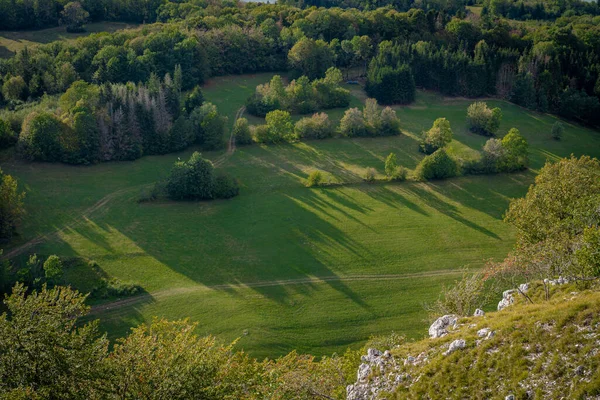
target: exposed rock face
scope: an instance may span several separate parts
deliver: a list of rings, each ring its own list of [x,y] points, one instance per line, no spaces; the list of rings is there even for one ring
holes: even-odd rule
[[[464,349],[466,346],[466,341],[463,339],[457,339],[451,343],[447,351],[442,354],[447,355],[448,355],[460,349]]]
[[[455,327],[459,318],[455,315],[444,315],[436,320],[429,328],[429,334],[432,339],[441,337],[445,336],[448,332],[448,327]]]
[[[507,307],[508,307],[514,303],[514,299],[513,294],[516,290],[512,289],[514,290],[508,290],[503,292],[503,297],[501,301],[498,304],[497,310],[500,311]]]
[[[359,367],[357,375],[357,383],[347,386],[346,390],[347,394],[347,400],[365,400],[376,399],[381,392],[390,392],[394,390],[400,382],[406,379],[406,377],[395,373],[396,369],[396,364],[394,359],[389,351],[382,353],[378,350],[374,349],[368,349],[367,354],[361,357],[362,363]],[[369,379],[374,372],[377,375]]]
[[[485,315],[485,312],[484,311],[480,309],[476,309],[474,313],[474,317],[480,317]]]
[[[529,289],[529,285],[528,283],[524,283],[524,284],[519,285],[519,290],[523,293],[527,293]]]

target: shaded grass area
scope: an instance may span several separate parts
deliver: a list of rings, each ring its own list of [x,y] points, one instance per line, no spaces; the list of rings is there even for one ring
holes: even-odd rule
[[[0,31],[0,58],[8,58],[13,56],[19,51],[27,47],[31,47],[56,41],[71,41],[83,36],[87,36],[94,33],[106,32],[111,33],[119,30],[135,28],[138,24],[115,22],[99,22],[85,25],[86,32],[76,33],[67,33],[65,27],[58,27],[39,30],[15,31]]]
[[[23,163],[6,154],[2,169],[18,178],[28,194],[20,244],[45,233],[44,242],[31,249],[41,253],[96,260],[106,276],[141,285],[149,295],[137,301],[96,313],[112,339],[123,334],[132,326],[158,316],[172,319],[188,317],[200,322],[200,333],[214,333],[230,341],[241,336],[239,345],[257,356],[276,356],[296,348],[319,355],[358,346],[372,335],[394,331],[416,338],[426,333],[422,302],[435,300],[441,285],[459,277],[446,271],[481,267],[488,258],[501,259],[514,242],[514,229],[500,221],[510,199],[524,195],[534,176],[534,171],[508,175],[464,177],[441,182],[368,184],[361,182],[365,169],[374,166],[382,175],[384,158],[391,152],[398,154],[399,163],[413,169],[422,157],[415,136],[441,115],[450,119],[456,139],[451,150],[464,154],[478,149],[487,139],[468,133],[463,118],[470,100],[449,100],[427,93],[419,93],[416,105],[397,108],[406,136],[371,139],[333,139],[272,146],[240,146],[220,167],[241,181],[241,194],[234,199],[210,202],[163,202],[137,204],[140,191],[167,175],[175,159],[189,157],[194,148],[178,154],[145,157],[134,162],[116,162],[87,167]],[[569,124],[562,142],[552,141],[548,128],[555,118],[527,112],[506,102],[489,102],[502,107],[504,113],[503,132],[516,125],[532,144],[533,168],[539,168],[544,160],[573,153],[600,156],[598,133]],[[221,77],[214,89],[206,87],[206,98],[217,103],[223,113],[234,115],[259,81],[268,81],[272,73],[240,78]],[[303,181],[314,168],[324,170],[336,180],[350,185],[315,189],[304,188]],[[70,281],[84,290],[90,286],[85,269]],[[355,276],[394,275],[389,280],[363,281]],[[210,152],[203,154],[212,160],[222,157],[222,153]]]

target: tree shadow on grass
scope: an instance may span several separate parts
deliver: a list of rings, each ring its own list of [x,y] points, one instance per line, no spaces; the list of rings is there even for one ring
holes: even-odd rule
[[[422,185],[416,184],[410,186],[410,190],[429,206],[441,213],[459,222],[468,227],[497,240],[502,240],[498,235],[484,227],[477,224],[467,219],[461,215],[457,207],[445,201],[439,197],[434,192],[425,189]]]

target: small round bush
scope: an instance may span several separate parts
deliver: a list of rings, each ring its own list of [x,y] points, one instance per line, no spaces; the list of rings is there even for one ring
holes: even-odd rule
[[[417,175],[421,180],[444,179],[458,175],[458,166],[455,160],[454,160],[448,155],[444,149],[439,149],[432,154],[424,158],[417,167]]]
[[[309,187],[321,186],[324,182],[324,177],[321,171],[317,170],[315,170],[310,173],[307,179],[307,181],[306,185]]]
[[[368,168],[365,173],[365,181],[368,182],[374,182],[376,179],[376,175],[377,173],[375,169],[371,167],[372,168]]]

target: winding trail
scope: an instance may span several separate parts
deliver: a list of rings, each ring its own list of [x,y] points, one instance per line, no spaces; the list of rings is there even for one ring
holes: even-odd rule
[[[321,284],[331,282],[383,281],[388,281],[428,277],[458,275],[463,272],[456,270],[441,270],[437,271],[433,271],[405,274],[387,274],[377,275],[373,274],[359,275],[310,277],[302,278],[242,283],[213,285],[206,286],[201,285],[186,287],[167,289],[103,304],[93,306],[89,315],[97,315],[101,314],[125,307],[135,306],[142,303],[160,300],[175,296],[194,293],[216,290],[223,290],[257,288],[311,284]]]
[[[143,184],[119,190],[105,196],[89,208],[85,209],[82,213],[75,217],[74,217],[72,221],[53,231],[45,234],[40,235],[13,249],[3,254],[0,258],[0,260],[3,260],[12,258],[22,254],[31,248],[46,241],[56,237],[62,232],[66,230],[71,229],[86,222],[91,215],[105,208],[113,201],[119,197],[151,185],[152,184]]]
[[[212,164],[216,167],[220,167],[235,151],[236,147],[235,142],[235,138],[233,128],[231,131],[230,137],[228,141],[227,152],[216,159]],[[233,124],[235,125],[238,119],[242,117],[247,107],[243,106],[237,111],[235,116]]]
[[[0,260],[4,260],[16,257],[22,254],[33,247],[46,241],[56,237],[62,232],[84,223],[90,215],[104,208],[112,201],[120,196],[153,184],[144,184],[119,190],[107,195],[90,207],[86,209],[79,215],[75,217],[73,221],[51,232],[40,235],[13,249],[1,255]],[[228,143],[227,152],[216,159],[213,163],[215,167],[219,167],[234,153],[236,148],[235,143],[235,136],[232,128]],[[247,107],[243,106],[237,112],[234,120],[234,124],[244,113]]]

